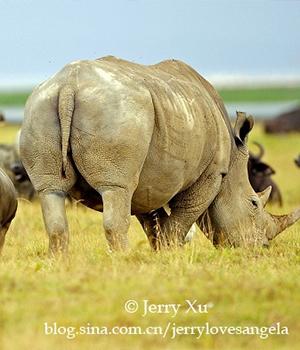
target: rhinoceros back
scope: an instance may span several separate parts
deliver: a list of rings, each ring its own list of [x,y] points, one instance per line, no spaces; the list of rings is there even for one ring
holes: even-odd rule
[[[145,202],[144,210],[156,207],[167,202],[176,194],[193,184],[211,163],[220,145],[220,123],[224,135],[224,130],[229,122],[222,102],[213,88],[200,75],[187,65],[182,62],[173,60],[164,61],[158,64],[150,66],[145,66],[110,57],[106,57],[97,61],[102,69],[111,73],[120,83],[128,84],[128,89],[133,85],[142,86],[150,92],[153,107],[154,127],[151,143],[139,180],[139,184],[133,198],[133,204],[140,209]]]

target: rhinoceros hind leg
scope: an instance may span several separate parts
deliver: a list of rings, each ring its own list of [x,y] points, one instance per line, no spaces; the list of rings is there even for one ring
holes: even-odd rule
[[[66,217],[65,204],[65,200],[66,194],[62,191],[50,191],[46,192],[42,192],[39,194],[41,202],[42,209],[45,226],[47,232],[49,236],[49,255],[54,256],[60,253],[67,253],[68,243],[69,239],[67,218]]]
[[[128,237],[127,235],[130,223],[131,207],[131,203],[132,193],[127,189],[121,187],[115,186],[111,186],[109,187],[102,187],[99,191],[102,197],[103,205],[103,224],[105,232],[106,237],[108,241],[109,245],[112,250],[120,250],[124,251],[128,249]]]

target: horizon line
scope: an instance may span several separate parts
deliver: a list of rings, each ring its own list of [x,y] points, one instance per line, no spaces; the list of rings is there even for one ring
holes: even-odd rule
[[[265,73],[261,74],[237,73],[209,73],[207,74],[203,74],[204,78],[217,88],[236,88],[275,87],[291,87],[300,86],[300,74],[283,73],[281,74],[269,74]],[[17,79],[8,77],[0,80],[0,91],[10,91],[14,92],[19,91],[26,91],[31,90],[36,86],[48,79],[48,76],[24,76]]]

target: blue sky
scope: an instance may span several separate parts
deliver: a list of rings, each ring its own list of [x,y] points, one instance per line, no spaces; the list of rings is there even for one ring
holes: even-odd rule
[[[45,79],[70,61],[81,59],[91,59],[109,54],[142,63],[154,63],[167,58],[176,58],[186,61],[204,75],[219,74],[300,74],[300,1],[208,1],[186,0],[108,0],[104,1],[82,0],[54,0],[50,1],[26,0],[0,0],[1,18],[0,42],[1,46],[0,65],[0,83]]]

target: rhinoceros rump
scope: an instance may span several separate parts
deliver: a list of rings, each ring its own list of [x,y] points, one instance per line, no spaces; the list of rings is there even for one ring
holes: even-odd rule
[[[197,223],[215,244],[245,245],[252,244],[265,245],[280,232],[300,217],[299,211],[286,216],[276,217],[267,213],[263,208],[271,189],[256,194],[250,185],[247,172],[248,151],[246,144],[247,136],[253,126],[253,119],[240,112],[233,130],[222,101],[211,85],[189,66],[180,61],[168,60],[148,67],[108,56],[94,61],[80,61],[69,64],[54,76],[36,88],[26,104],[20,147],[22,161],[31,180],[40,197],[45,225],[49,236],[49,248],[52,253],[67,249],[68,229],[64,202],[67,192],[86,205],[103,212],[103,223],[106,236],[111,247],[126,249],[128,244],[127,233],[131,214],[137,215],[154,249],[163,243],[182,243],[193,222]],[[165,214],[164,206],[170,206],[170,215]]]
[[[0,169],[0,252],[1,252],[5,241],[5,237],[7,232],[14,217],[17,209],[17,197],[15,189],[13,184],[7,175]]]

